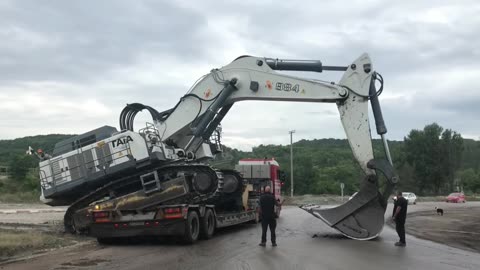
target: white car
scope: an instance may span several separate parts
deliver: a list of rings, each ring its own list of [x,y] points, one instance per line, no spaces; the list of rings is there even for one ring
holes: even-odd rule
[[[416,204],[416,200],[417,198],[415,194],[411,192],[402,192],[402,195],[406,200],[407,198],[408,204],[414,204],[414,205]],[[397,197],[398,196],[394,196],[394,201],[396,201]]]

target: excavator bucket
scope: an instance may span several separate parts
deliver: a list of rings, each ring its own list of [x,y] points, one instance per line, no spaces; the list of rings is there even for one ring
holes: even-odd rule
[[[397,180],[394,174],[392,165],[385,160],[372,160],[368,163],[368,167],[377,171],[377,174],[372,174],[365,177],[358,193],[350,200],[344,204],[337,207],[329,208],[323,208],[317,205],[305,205],[300,207],[320,219],[333,228],[337,230],[347,237],[358,240],[369,240],[378,236],[382,231],[384,224],[384,217],[387,205],[388,196],[392,191]],[[378,172],[382,173],[386,179],[383,192],[379,192],[379,181]]]

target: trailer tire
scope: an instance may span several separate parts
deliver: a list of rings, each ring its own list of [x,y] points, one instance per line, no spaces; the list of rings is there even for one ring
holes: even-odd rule
[[[203,218],[201,218],[201,226],[200,235],[202,239],[209,239],[213,237],[215,231],[216,225],[216,220],[213,212],[211,209],[207,209]]]
[[[187,217],[185,221],[185,230],[184,234],[183,239],[187,244],[192,244],[197,241],[199,236],[200,230],[200,224],[199,217],[196,211],[189,211]]]

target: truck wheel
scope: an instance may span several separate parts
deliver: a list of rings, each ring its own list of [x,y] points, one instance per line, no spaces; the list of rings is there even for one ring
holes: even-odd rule
[[[187,218],[185,221],[185,226],[184,241],[189,244],[191,244],[198,240],[200,228],[200,224],[199,219],[197,212],[193,211],[189,211],[188,214]]]
[[[210,239],[213,235],[215,231],[216,223],[215,217],[212,210],[211,209],[207,209],[204,216],[201,220],[201,228],[200,233],[202,238],[205,239]]]

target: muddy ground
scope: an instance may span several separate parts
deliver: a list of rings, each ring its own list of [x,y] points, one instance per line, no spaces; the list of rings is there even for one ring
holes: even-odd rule
[[[267,247],[259,247],[260,224],[244,224],[220,230],[212,239],[191,245],[183,245],[167,239],[162,239],[104,246],[91,241],[79,246],[73,246],[49,252],[43,255],[26,260],[0,265],[1,270],[50,269],[61,270],[70,269],[103,269],[108,270],[131,269],[187,269],[196,270],[229,269],[289,269],[368,269],[372,270],[389,269],[433,269],[437,270],[468,269],[480,269],[480,256],[476,253],[454,248],[409,236],[407,236],[408,248],[398,248],[393,245],[397,238],[394,231],[387,226],[375,241],[358,241],[348,239],[324,224],[323,222],[297,207],[284,207],[278,222],[277,232],[279,247],[272,247],[269,242]],[[431,208],[427,205],[412,207],[412,213],[419,209]]]
[[[401,269],[431,269],[432,262],[436,269],[480,269],[479,250],[480,202],[468,202],[464,204],[449,204],[442,202],[420,202],[416,205],[410,205],[406,233],[441,244],[421,240],[407,235],[408,248],[403,250],[392,246],[398,238],[391,228],[385,228],[380,237],[373,241],[357,241],[346,239],[319,220],[296,207],[286,206],[279,221],[278,229],[279,247],[275,250],[268,246],[264,253],[258,249],[259,226],[247,224],[221,230],[214,238],[208,241],[202,241],[192,246],[181,245],[173,241],[142,242],[107,246],[98,245],[91,237],[73,237],[69,239],[77,244],[55,250],[32,251],[30,259],[7,264],[0,262],[0,269],[140,269],[153,268],[163,264],[163,269],[223,269],[227,267],[233,269],[317,269],[323,265],[327,269],[387,269],[393,264],[405,266]],[[0,214],[0,229],[27,230],[34,230],[62,237],[61,228],[61,213],[22,213],[16,214]],[[445,216],[436,216],[435,205],[445,210]],[[392,206],[390,203],[385,217],[391,216]],[[370,264],[371,259],[377,261],[375,265]],[[457,247],[467,251],[455,249],[448,246]]]
[[[480,207],[466,207],[450,208],[444,209],[444,216],[439,215],[433,210],[421,211],[412,213],[407,217],[406,229],[406,233],[420,238],[448,245],[454,247],[480,252]]]
[[[53,250],[85,243],[94,242],[91,237],[73,235],[64,233],[63,225],[60,225],[59,222],[53,222],[42,224],[8,223],[0,223],[0,264],[10,261],[14,261],[20,259],[45,254]]]

